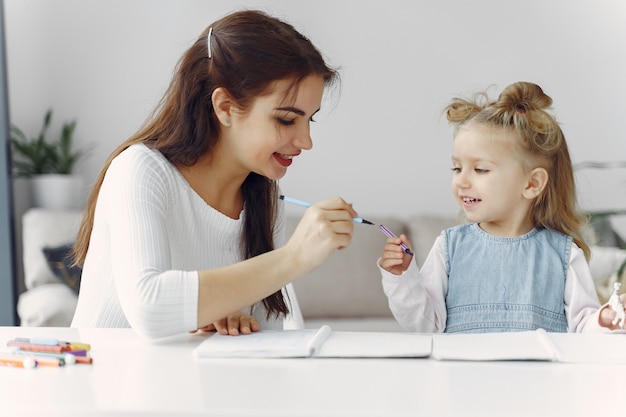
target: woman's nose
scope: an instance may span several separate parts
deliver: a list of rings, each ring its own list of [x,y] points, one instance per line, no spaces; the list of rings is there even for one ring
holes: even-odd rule
[[[302,131],[297,134],[293,141],[293,144],[299,148],[299,149],[308,150],[312,149],[313,145],[312,140],[309,129],[307,129]]]

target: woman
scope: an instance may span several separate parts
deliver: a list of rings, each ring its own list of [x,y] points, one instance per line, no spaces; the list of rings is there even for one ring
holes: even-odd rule
[[[281,328],[292,306],[297,320],[299,314],[293,294],[288,297],[289,283],[320,265],[333,251],[350,245],[355,210],[339,197],[321,202],[308,209],[292,237],[282,246],[284,215],[278,200],[277,182],[301,152],[312,148],[309,125],[320,106],[324,88],[337,80],[337,73],[327,65],[313,44],[288,24],[257,11],[241,11],[226,16],[207,28],[181,59],[170,86],[153,115],[140,130],[111,154],[92,191],[75,246],[76,263],[83,266],[80,295],[72,327],[131,327],[146,337],[156,338],[199,329],[215,329],[231,336],[267,328]]]

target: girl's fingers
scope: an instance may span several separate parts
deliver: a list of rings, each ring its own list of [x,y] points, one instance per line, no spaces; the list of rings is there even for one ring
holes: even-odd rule
[[[388,238],[383,250],[381,257],[380,266],[387,271],[395,275],[399,275],[407,269],[410,262],[410,258],[406,258],[407,256],[400,244],[403,243],[410,247],[409,243],[405,238],[403,234],[401,237],[396,237]]]

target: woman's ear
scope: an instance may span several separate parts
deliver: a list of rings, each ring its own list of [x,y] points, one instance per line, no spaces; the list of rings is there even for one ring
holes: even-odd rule
[[[229,93],[226,89],[222,87],[218,87],[213,91],[211,99],[214,110],[217,117],[221,124],[225,126],[230,126],[232,118],[231,115],[233,107],[233,102]]]
[[[528,182],[523,192],[523,196],[528,199],[533,199],[540,195],[543,191],[547,185],[549,179],[549,175],[545,168],[537,167],[532,170],[528,178]]]

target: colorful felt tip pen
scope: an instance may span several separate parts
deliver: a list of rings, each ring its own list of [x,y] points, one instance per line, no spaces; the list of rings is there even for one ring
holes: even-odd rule
[[[306,201],[291,197],[283,195],[280,195],[279,198],[284,201],[293,204],[298,205],[304,207],[310,207],[313,203]],[[374,225],[374,223],[364,219],[361,217],[357,217],[353,218],[353,222],[371,225]]]
[[[31,345],[57,347],[55,346],[69,347],[65,350],[90,350],[91,346],[86,343],[66,341],[62,341],[57,339],[51,338],[16,338],[12,340],[12,342],[28,344]]]
[[[6,354],[0,354],[0,366],[16,367],[23,368],[33,368],[37,366],[37,362],[31,357],[26,357],[18,355]]]
[[[19,348],[20,350],[31,351],[48,352],[55,353],[59,353],[66,352],[72,349],[68,345],[37,345],[29,343],[18,341],[13,340],[7,342],[7,346]]]
[[[379,227],[381,231],[391,238],[396,238],[397,236],[391,232],[388,228],[381,224]],[[402,242],[400,245],[405,253],[412,256],[414,254],[406,244]]]

